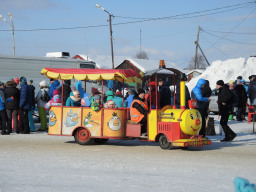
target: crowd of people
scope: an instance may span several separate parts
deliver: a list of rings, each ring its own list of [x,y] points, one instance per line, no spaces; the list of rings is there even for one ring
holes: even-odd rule
[[[136,91],[132,88],[123,88],[118,81],[107,81],[109,90],[102,94],[102,91],[92,87],[91,92],[91,99],[82,87],[82,82],[78,80],[72,88],[70,80],[64,80],[63,85],[57,80],[51,79],[49,84],[43,79],[39,84],[40,89],[35,95],[35,88],[32,80],[28,82],[24,76],[20,78],[11,79],[5,83],[0,82],[0,105],[1,135],[7,135],[13,132],[25,134],[35,131],[34,122],[32,114],[33,110],[37,107],[40,120],[40,127],[39,131],[44,131],[48,129],[47,124],[47,114],[51,106],[64,106],[91,107],[92,110],[96,111],[102,108],[130,108],[130,116],[132,121],[142,124],[142,134],[147,133],[147,116],[149,109],[162,108],[167,105],[175,105],[178,109],[180,106],[180,96],[179,83],[177,83],[175,93],[163,79],[158,79],[158,82],[153,82]],[[245,120],[245,114],[248,97],[250,104],[256,106],[256,75],[249,76],[250,83],[248,88],[240,75],[235,81],[231,80],[226,84],[221,80],[216,82],[216,88],[219,90],[218,95],[218,101],[219,113],[221,117],[220,123],[225,133],[225,137],[222,141],[231,141],[237,136],[227,124],[229,117],[233,115],[235,109],[237,121]],[[200,113],[202,117],[202,127],[199,134],[205,136],[205,121],[208,115],[208,108],[212,91],[207,80],[200,78],[190,94],[187,86],[185,91],[186,95],[186,108],[188,108],[188,102],[191,98],[198,101],[197,109]],[[103,94],[105,98],[101,98]],[[148,95],[151,91],[151,96]]]
[[[235,114],[236,112],[236,120],[241,121],[245,120],[245,115],[248,97],[251,105],[255,107],[256,105],[256,75],[248,76],[250,81],[249,86],[247,86],[244,79],[239,75],[236,80],[230,80],[226,85],[223,80],[218,80],[216,83],[216,88],[218,91],[218,98],[217,102],[218,104],[219,114],[221,117],[220,124],[225,134],[225,138],[220,141],[225,142],[231,141],[237,136],[228,125],[228,120],[233,118],[234,109],[236,109]],[[200,113],[202,117],[202,127],[199,134],[205,136],[205,121],[208,115],[208,110],[210,99],[211,94],[211,90],[209,86],[209,82],[203,79],[199,79],[196,86],[192,89],[191,98],[198,101],[197,109]]]

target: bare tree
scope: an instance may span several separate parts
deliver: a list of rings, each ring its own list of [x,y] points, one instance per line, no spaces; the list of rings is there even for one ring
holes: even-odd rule
[[[197,61],[196,68],[199,69],[205,69],[206,67],[205,59],[204,59],[203,55],[199,54],[197,56]],[[187,67],[189,69],[194,69],[195,67],[195,56],[190,59],[189,64]]]
[[[148,60],[148,56],[146,52],[145,51],[142,51],[138,52],[135,56],[135,58],[140,59],[144,59]]]

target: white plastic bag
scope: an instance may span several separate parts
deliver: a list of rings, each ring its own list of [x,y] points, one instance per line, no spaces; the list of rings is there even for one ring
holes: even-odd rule
[[[222,137],[223,133],[223,129],[221,125],[219,125],[219,133]]]

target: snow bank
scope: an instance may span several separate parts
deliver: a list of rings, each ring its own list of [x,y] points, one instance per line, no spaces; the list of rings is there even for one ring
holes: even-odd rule
[[[226,83],[227,83],[231,80],[236,80],[237,76],[241,76],[247,81],[249,81],[248,78],[251,75],[256,74],[256,59],[255,57],[251,57],[246,60],[245,58],[231,59],[224,61],[217,60],[217,61],[212,62],[211,66],[208,67],[201,75],[197,77],[192,79],[187,85],[190,91],[193,89],[199,79],[202,78],[209,81],[210,82],[210,86],[212,89],[216,87],[216,81],[217,81],[221,79]]]

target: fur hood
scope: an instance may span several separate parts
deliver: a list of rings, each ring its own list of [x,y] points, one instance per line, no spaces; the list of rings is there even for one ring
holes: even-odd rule
[[[6,87],[16,87],[16,83],[13,81],[7,81],[6,83]]]

